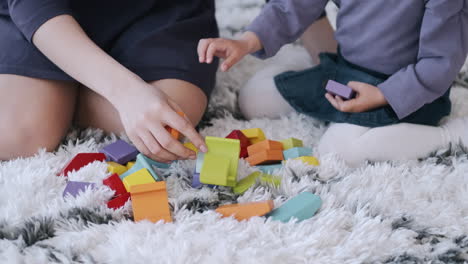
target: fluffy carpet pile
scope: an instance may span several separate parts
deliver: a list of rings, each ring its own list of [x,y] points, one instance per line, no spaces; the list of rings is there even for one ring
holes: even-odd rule
[[[35,157],[0,163],[0,263],[466,263],[468,259],[468,152],[459,147],[440,151],[420,161],[368,164],[357,169],[350,169],[334,156],[321,157],[321,166],[313,168],[292,160],[278,173],[283,179],[280,188],[258,185],[241,196],[235,196],[228,188],[194,190],[190,187],[191,177],[195,165],[193,161],[177,162],[162,173],[166,178],[174,223],[167,224],[131,221],[131,204],[115,211],[106,208],[105,203],[112,195],[111,191],[98,183],[107,176],[105,163],[94,163],[69,176],[70,180],[97,182],[100,187],[96,190],[88,191],[75,199],[62,199],[62,193],[66,184],[65,178],[55,176],[62,166],[77,153],[97,151],[100,147],[116,139],[116,136],[106,136],[96,130],[73,130],[56,153],[39,152]],[[304,140],[305,145],[314,147],[324,131],[325,124],[305,116],[294,114],[275,120],[243,120],[237,109],[236,102],[237,91],[255,71],[271,63],[288,61],[292,64],[307,61],[307,55],[299,45],[290,45],[282,50],[278,57],[264,62],[250,57],[228,73],[220,73],[217,86],[201,128],[202,135],[224,136],[234,129],[257,127],[263,128],[268,138],[281,139],[293,136]],[[289,198],[303,191],[310,191],[322,197],[323,206],[314,218],[298,223],[280,223],[257,217],[248,221],[239,222],[230,218],[222,218],[212,210],[220,204],[273,199],[277,207]],[[223,36],[234,36],[260,11],[262,0],[218,0],[218,15]],[[454,108],[453,116],[467,115],[468,89],[460,87],[468,82],[467,74],[462,73],[453,92]],[[240,178],[247,176],[253,170],[242,160],[239,171]]]

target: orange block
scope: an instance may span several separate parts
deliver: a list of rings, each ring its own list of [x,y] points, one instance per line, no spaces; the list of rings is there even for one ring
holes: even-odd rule
[[[256,202],[241,204],[233,204],[221,206],[216,209],[216,212],[220,213],[224,217],[228,217],[232,216],[239,221],[245,220],[255,216],[262,216],[268,213],[273,209],[274,205],[272,199],[267,201],[260,202]]]
[[[267,150],[283,150],[283,146],[281,142],[269,140],[266,140],[262,141],[247,147],[247,149],[249,156],[253,155],[260,152]]]
[[[145,219],[152,222],[156,222],[160,220],[164,220],[166,222],[172,222],[172,218],[170,212],[167,192],[166,189],[166,184],[163,180],[158,182],[131,186],[131,195],[134,218],[135,221],[140,221]]]
[[[181,133],[179,131],[168,126],[167,125],[166,129],[171,135],[174,139],[179,140],[181,139]],[[186,116],[183,112],[180,111],[176,113],[179,114],[181,116],[185,118]]]
[[[260,165],[265,164],[269,164],[276,163],[283,160],[284,159],[282,150],[267,150],[265,151],[259,152],[253,155],[249,156],[246,160],[252,166]]]

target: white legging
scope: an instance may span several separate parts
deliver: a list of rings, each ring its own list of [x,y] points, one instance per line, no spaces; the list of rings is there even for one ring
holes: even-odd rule
[[[461,140],[466,144],[468,140],[468,118],[460,118],[440,127],[425,126],[405,123],[375,128],[371,128],[348,124],[331,124],[319,142],[318,148],[319,156],[331,153],[338,154],[349,166],[358,166],[367,160],[372,161],[404,160],[421,158],[440,148],[447,147],[449,143]],[[239,100],[241,110],[248,119],[263,117],[274,118],[293,112],[294,110],[277,91],[272,76],[288,70],[288,65],[272,65],[257,73],[240,91]]]

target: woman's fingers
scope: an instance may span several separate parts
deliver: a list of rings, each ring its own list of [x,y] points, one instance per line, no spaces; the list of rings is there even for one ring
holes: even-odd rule
[[[208,150],[206,145],[203,139],[200,135],[195,129],[191,122],[179,115],[173,111],[169,111],[165,117],[164,122],[172,128],[177,130],[188,138],[190,142],[192,142],[197,148],[203,152],[205,152]],[[192,151],[182,146],[183,145],[179,143],[184,149]]]
[[[129,134],[129,136],[132,142],[140,152],[154,160],[164,163],[169,163],[169,160],[164,159],[155,155],[148,149],[143,141],[140,137],[136,136],[132,136],[132,138]]]

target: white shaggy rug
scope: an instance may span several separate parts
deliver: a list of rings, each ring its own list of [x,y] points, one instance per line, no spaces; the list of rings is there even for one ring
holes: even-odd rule
[[[130,220],[131,211],[130,204],[121,210],[113,211],[106,208],[105,203],[113,193],[104,187],[87,192],[75,199],[62,199],[66,178],[54,176],[56,172],[77,153],[95,151],[116,137],[105,137],[97,130],[74,130],[56,153],[39,152],[35,157],[0,163],[0,263],[468,263],[468,153],[461,149],[441,150],[430,157],[419,161],[369,164],[358,169],[350,169],[333,156],[322,157],[320,167],[314,168],[307,167],[298,162],[289,162],[281,172],[283,183],[279,189],[259,185],[237,198],[229,189],[212,190],[206,187],[200,190],[190,189],[191,175],[195,165],[192,161],[176,163],[163,174],[167,177],[168,191],[175,221],[169,224],[143,222],[135,223]],[[325,129],[325,124],[301,115],[293,114],[278,120],[262,120],[242,121],[236,107],[236,92],[252,73],[268,64],[286,60],[290,63],[305,62],[307,57],[302,47],[290,45],[277,58],[263,62],[250,57],[228,73],[219,75],[218,85],[201,130],[203,135],[224,136],[234,129],[261,127],[270,139],[281,139],[293,136],[304,140],[305,145],[314,147]],[[223,203],[254,201],[274,199],[276,207],[301,191],[312,191],[321,197],[324,203],[316,216],[300,223],[283,223],[257,218],[242,222],[231,219],[221,219],[212,209]],[[258,13],[263,0],[218,0],[220,26],[225,37],[235,35]],[[69,176],[71,180],[99,182],[107,176],[105,164],[92,164]],[[458,87],[453,90],[454,116],[467,115],[468,89]],[[243,178],[253,170],[241,161],[239,175]],[[460,85],[464,78],[461,74]]]

